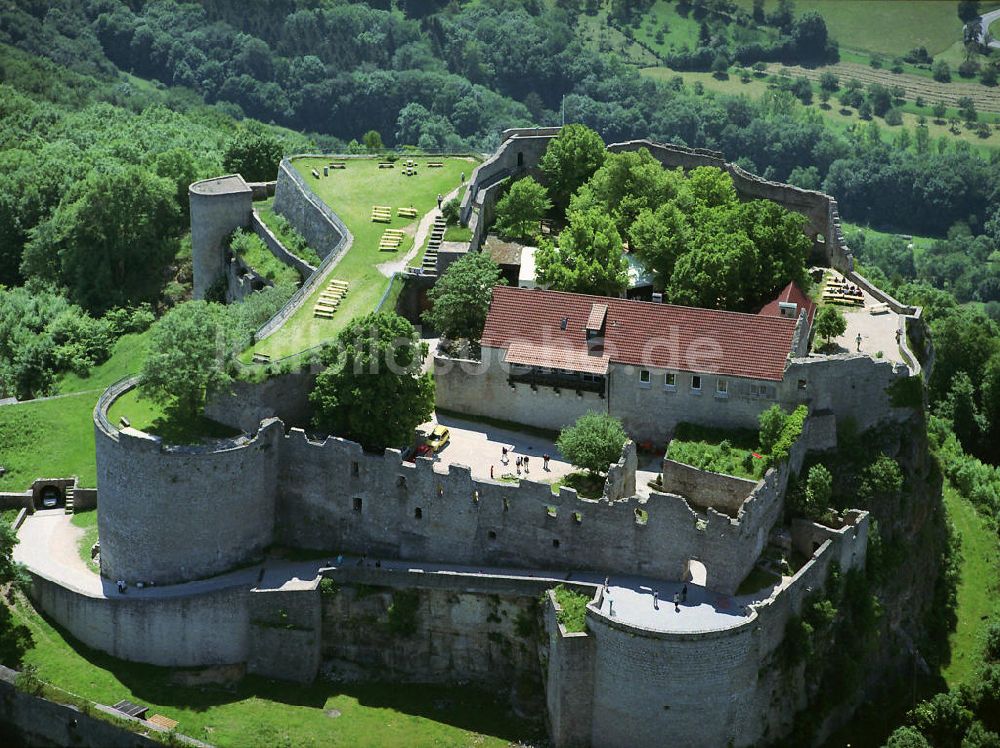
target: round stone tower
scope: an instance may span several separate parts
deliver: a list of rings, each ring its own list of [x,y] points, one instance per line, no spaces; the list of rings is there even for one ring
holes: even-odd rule
[[[235,228],[249,226],[252,212],[252,190],[240,175],[235,174],[194,182],[189,187],[193,272],[193,295],[195,299],[204,299],[207,291],[225,271],[225,251],[223,245],[225,239]]]

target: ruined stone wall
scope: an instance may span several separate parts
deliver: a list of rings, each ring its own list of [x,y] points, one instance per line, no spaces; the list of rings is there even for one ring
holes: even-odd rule
[[[811,412],[828,412],[838,420],[851,419],[856,423],[860,433],[883,422],[900,423],[912,416],[911,409],[893,407],[887,390],[893,383],[911,375],[905,364],[876,359],[863,354],[839,354],[827,356],[814,356],[790,359],[783,381],[779,388],[779,401],[788,409],[800,404],[808,404]]]
[[[547,604],[544,609],[544,625],[547,647],[539,649],[544,671],[549,736],[553,745],[559,748],[591,745],[592,707],[594,699],[594,661],[596,653],[595,637],[585,631],[569,633],[556,619],[560,608],[553,592],[549,591],[546,595]]]
[[[701,508],[712,507],[725,513],[735,515],[757,485],[754,481],[746,479],[699,469],[689,465],[664,458],[662,465],[662,484],[665,491],[683,496],[692,504]]]
[[[634,497],[617,501],[580,499],[570,488],[553,495],[548,484],[524,480],[518,486],[471,478],[468,468],[438,465],[420,458],[416,465],[401,462],[397,452],[388,449],[385,455],[366,455],[357,444],[334,438],[311,443],[302,432],[294,428],[282,442],[278,481],[276,540],[285,545],[381,557],[517,568],[590,569],[681,579],[691,558],[703,561],[708,568],[710,587],[727,593],[735,590],[755,561],[781,509],[780,492],[788,476],[774,472],[749,499],[737,519],[710,510],[700,515],[679,496],[655,493],[647,500]]]

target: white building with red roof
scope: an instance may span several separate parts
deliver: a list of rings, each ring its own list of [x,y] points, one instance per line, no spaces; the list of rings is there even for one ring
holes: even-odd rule
[[[535,289],[495,287],[481,341],[483,358],[478,366],[465,362],[458,375],[445,358],[436,360],[439,407],[551,429],[562,428],[587,411],[602,411],[621,418],[632,437],[645,441],[662,441],[682,420],[720,427],[756,428],[759,413],[782,398],[789,357],[805,355],[814,304],[792,284],[757,315]]]

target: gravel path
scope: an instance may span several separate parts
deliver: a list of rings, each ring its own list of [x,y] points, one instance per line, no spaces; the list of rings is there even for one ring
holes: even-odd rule
[[[412,248],[402,258],[377,265],[378,270],[386,277],[392,277],[395,273],[403,271],[411,260],[418,255],[436,217],[442,213],[436,206],[422,218],[415,233]],[[447,202],[457,197],[464,183],[444,196],[442,204]]]

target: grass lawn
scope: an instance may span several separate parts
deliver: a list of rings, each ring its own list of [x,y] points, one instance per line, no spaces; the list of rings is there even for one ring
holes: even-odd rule
[[[59,477],[77,475],[82,486],[91,487],[96,486],[96,469],[94,451],[94,430],[92,414],[98,393],[81,393],[61,398],[0,407],[0,460],[8,471],[0,479],[0,490],[25,490],[37,477]]]
[[[461,174],[470,175],[476,163],[472,158],[441,158],[445,167],[434,169],[425,168],[425,157],[420,157],[416,176],[404,177],[400,163],[393,169],[378,169],[378,159],[348,159],[346,169],[332,171],[330,176],[317,180],[311,176],[312,168],[321,168],[329,159],[303,158],[293,162],[308,184],[342,219],[354,236],[353,244],[328,277],[349,281],[351,288],[332,319],[318,319],[313,316],[314,303],[326,284],[322,283],[283,327],[251,349],[278,359],[318,345],[332,338],[353,318],[372,311],[388,286],[389,279],[378,270],[377,264],[400,259],[412,246],[412,238],[421,217],[435,207],[437,194],[446,194],[458,186]],[[393,251],[379,251],[379,238],[387,228],[403,229],[408,235],[400,247]],[[374,205],[387,205],[393,207],[393,218],[390,224],[371,222],[371,210]],[[395,215],[397,207],[417,208],[418,219],[402,219]]]
[[[278,259],[255,233],[249,232],[244,232],[244,238],[240,241],[232,243],[237,255],[251,268],[263,277],[278,284],[282,283],[295,284],[302,280],[297,270]]]
[[[97,509],[76,512],[70,520],[74,526],[84,529],[85,533],[80,539],[78,547],[79,555],[85,564],[95,572],[99,572],[99,565],[92,560],[90,550],[98,540]]]
[[[281,683],[250,676],[234,687],[214,686],[185,687],[176,681],[176,671],[147,665],[128,663],[90,649],[72,639],[41,617],[22,597],[14,612],[14,622],[28,626],[35,645],[24,654],[23,663],[36,666],[39,678],[75,694],[108,705],[124,698],[150,706],[150,713],[160,713],[179,721],[178,731],[224,748],[231,746],[480,746],[491,748],[537,737],[531,728],[490,695],[472,688],[389,684],[339,685],[320,682],[310,686]]]
[[[981,660],[982,636],[989,618],[997,619],[1000,615],[1000,552],[996,535],[968,501],[960,496],[949,482],[945,480],[943,496],[948,516],[961,538],[962,560],[957,595],[957,626],[950,636],[951,660],[941,673],[949,686],[953,688],[963,683],[970,683]]]
[[[203,416],[195,418],[184,418],[165,412],[162,407],[150,400],[140,397],[140,388],[135,388],[124,394],[114,402],[108,412],[109,421],[114,425],[118,424],[121,417],[126,417],[133,428],[160,436],[168,443],[177,444],[196,444],[205,438],[223,438],[237,435],[240,432]]]
[[[56,386],[57,394],[93,391],[98,393],[114,382],[126,376],[137,373],[140,369],[147,351],[148,339],[148,331],[141,333],[124,335],[118,340],[110,358],[105,362],[92,368],[84,378],[71,373],[65,374]]]

